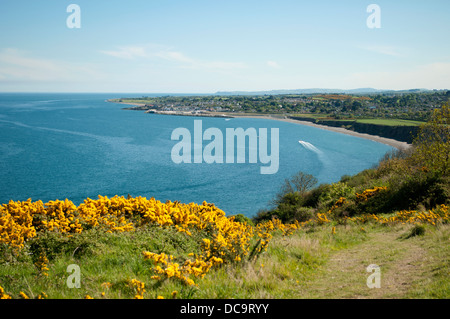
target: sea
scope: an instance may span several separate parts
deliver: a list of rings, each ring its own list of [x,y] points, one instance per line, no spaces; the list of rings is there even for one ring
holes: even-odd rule
[[[213,203],[228,215],[241,214],[252,218],[261,210],[270,209],[270,203],[286,179],[300,171],[314,175],[320,183],[338,182],[343,175],[352,175],[375,165],[393,147],[369,140],[304,125],[268,119],[196,117],[150,114],[139,111],[124,110],[124,105],[105,101],[112,98],[150,96],[164,96],[168,94],[99,94],[63,93],[0,93],[0,203],[29,199],[47,201],[67,198],[78,205],[88,198],[96,199],[99,195],[111,197],[116,195],[152,197],[163,202],[168,200],[186,203]],[[172,132],[178,128],[186,128],[193,133],[195,120],[202,120],[202,129],[219,128],[225,137],[227,128],[244,128],[266,129],[279,128],[279,170],[274,174],[261,174],[262,163],[226,163],[175,163],[171,155],[172,149],[179,141],[171,140]],[[204,141],[202,145],[206,146],[210,141]]]

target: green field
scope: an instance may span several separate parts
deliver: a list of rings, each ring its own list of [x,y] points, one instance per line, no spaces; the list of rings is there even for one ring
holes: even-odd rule
[[[424,122],[408,120],[396,119],[384,119],[381,118],[377,119],[358,119],[357,122],[362,123],[373,124],[377,125],[398,126],[418,126],[422,124],[424,124]]]

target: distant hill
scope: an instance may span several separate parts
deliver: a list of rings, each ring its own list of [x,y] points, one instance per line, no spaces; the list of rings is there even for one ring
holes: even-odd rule
[[[393,90],[382,90],[371,88],[360,88],[344,90],[345,89],[337,89],[315,88],[309,89],[302,89],[284,90],[256,91],[219,91],[214,94],[219,95],[270,95],[293,94],[316,94],[314,93],[323,94],[330,94],[334,93],[343,94],[362,94],[381,93],[385,92],[412,93],[425,92],[430,90],[425,89],[421,89],[401,90],[397,91]]]

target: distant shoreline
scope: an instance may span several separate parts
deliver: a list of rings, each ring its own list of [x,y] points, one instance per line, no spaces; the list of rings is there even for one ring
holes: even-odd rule
[[[282,121],[302,125],[314,127],[352,136],[363,138],[387,145],[388,145],[397,149],[408,149],[412,145],[405,142],[370,134],[356,132],[348,129],[317,124],[311,122],[292,119],[283,116],[261,115],[250,115],[243,113],[235,113],[231,114],[218,112],[209,112],[194,114],[188,112],[180,113],[182,112],[159,111],[152,112],[144,111],[147,113],[151,113],[163,115],[171,115],[199,117],[207,117],[230,118],[244,118],[265,119]],[[142,107],[146,104],[119,102],[113,102],[113,103]],[[108,102],[112,102],[112,101],[107,100]],[[132,111],[132,108],[128,109]]]
[[[277,120],[296,124],[309,126],[344,134],[362,138],[370,140],[391,146],[398,149],[408,149],[412,145],[404,142],[375,135],[365,134],[367,133],[361,133],[350,130],[343,128],[329,126],[317,124],[306,121],[302,121],[288,118],[284,118],[268,116],[252,116],[240,115],[234,117],[239,118],[239,117],[246,118],[259,118],[264,119]]]

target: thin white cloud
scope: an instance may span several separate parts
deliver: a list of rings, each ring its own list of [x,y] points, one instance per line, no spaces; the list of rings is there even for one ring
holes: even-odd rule
[[[280,68],[280,66],[277,62],[273,61],[268,61],[266,62],[267,66],[268,66],[272,68]]]
[[[132,59],[141,57],[146,57],[147,55],[144,47],[122,47],[115,51],[100,51],[104,54],[123,59]]]
[[[102,79],[103,75],[95,69],[92,65],[84,64],[76,64],[65,61],[60,61],[31,57],[29,52],[22,51],[14,48],[7,48],[0,51],[0,79],[3,81],[82,81],[88,79],[92,80],[98,79]]]
[[[404,49],[398,48],[398,47],[383,45],[363,45],[357,47],[360,49],[380,54],[385,55],[396,57],[403,57],[405,56]]]
[[[185,63],[190,64],[194,64],[195,62],[194,60],[184,55],[183,53],[174,51],[163,50],[155,53],[154,52],[154,56],[162,59],[174,62]]]
[[[239,62],[215,61],[208,61],[192,58],[179,51],[175,51],[171,48],[159,45],[149,44],[151,45],[138,46],[122,47],[114,51],[100,51],[101,53],[118,58],[130,60],[139,58],[150,59],[160,59],[175,63],[181,68],[192,69],[228,70],[233,69],[240,69],[248,67],[245,63]]]

